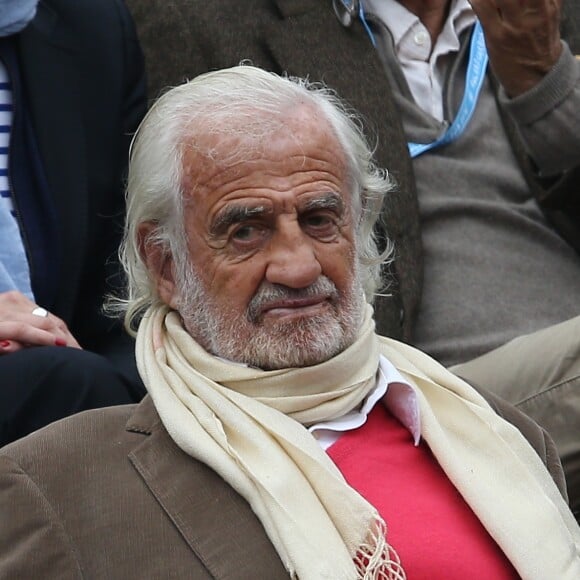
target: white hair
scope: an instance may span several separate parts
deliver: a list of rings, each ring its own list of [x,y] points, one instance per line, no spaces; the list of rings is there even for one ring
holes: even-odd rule
[[[177,277],[184,278],[183,269],[187,267],[187,247],[184,220],[184,149],[195,150],[208,159],[219,158],[220,164],[249,159],[256,154],[257,146],[282,125],[290,110],[301,105],[312,107],[331,127],[345,156],[353,209],[357,225],[356,245],[366,297],[370,302],[380,285],[380,269],[391,253],[390,243],[380,255],[375,238],[375,224],[380,217],[385,195],[392,187],[388,173],[375,165],[370,148],[364,135],[361,119],[352,111],[326,86],[303,79],[283,77],[249,65],[242,65],[204,74],[167,92],[156,101],[142,122],[132,142],[127,187],[127,208],[125,234],[120,250],[120,258],[127,275],[127,296],[110,300],[108,309],[124,315],[126,329],[134,333],[142,314],[149,306],[159,301],[155,283],[141,255],[139,239],[139,226],[147,221],[156,224],[149,236],[148,243],[158,244],[161,250],[174,258]],[[240,137],[241,145],[233,148],[226,158],[224,148],[214,149],[209,143],[220,141],[207,136]]]

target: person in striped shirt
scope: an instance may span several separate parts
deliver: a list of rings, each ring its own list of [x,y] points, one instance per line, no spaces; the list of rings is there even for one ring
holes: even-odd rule
[[[120,283],[116,257],[123,215],[123,174],[127,159],[128,140],[145,111],[145,90],[142,58],[129,14],[120,0],[1,0],[0,5],[0,446],[53,420],[87,408],[137,401],[143,394],[135,369],[132,340],[101,312],[103,299],[110,286]]]

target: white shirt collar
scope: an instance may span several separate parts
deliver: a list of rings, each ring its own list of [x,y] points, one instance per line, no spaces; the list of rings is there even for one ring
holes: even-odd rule
[[[367,11],[372,13],[384,23],[392,34],[396,50],[397,50],[404,38],[416,24],[421,24],[419,18],[397,0],[364,0],[364,6]],[[457,37],[476,20],[475,14],[468,0],[452,0],[449,15],[444,25],[440,37],[452,31]]]
[[[475,22],[476,16],[467,0],[452,0],[449,15],[433,47],[429,33],[417,16],[411,12],[396,0],[365,0],[364,5],[366,11],[373,14],[387,26],[393,38],[395,51],[410,90],[417,104],[424,110],[440,121],[443,121],[443,82],[449,59],[444,57],[460,50],[460,34]]]
[[[421,434],[420,425],[420,415],[417,397],[415,390],[417,388],[404,378],[386,357],[381,355],[377,375],[377,382],[375,387],[369,394],[358,409],[353,410],[339,418],[317,423],[309,427],[310,431],[324,449],[328,449],[344,432],[358,428],[366,422],[368,414],[381,399],[386,407],[411,433],[415,445],[419,444]]]

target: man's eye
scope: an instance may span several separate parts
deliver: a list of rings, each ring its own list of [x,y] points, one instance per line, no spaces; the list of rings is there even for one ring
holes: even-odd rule
[[[333,236],[338,230],[338,225],[336,216],[326,213],[319,213],[315,214],[309,214],[302,219],[302,223],[307,232],[316,237],[325,238]]]
[[[308,216],[305,221],[309,225],[316,227],[322,227],[333,224],[333,220],[331,220],[329,216],[325,215],[314,215],[312,216]]]
[[[266,234],[265,228],[255,225],[244,225],[236,228],[231,237],[235,242],[242,243],[250,243],[262,240]]]

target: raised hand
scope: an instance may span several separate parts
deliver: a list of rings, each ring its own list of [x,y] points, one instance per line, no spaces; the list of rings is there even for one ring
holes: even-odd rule
[[[490,63],[494,72],[508,95],[513,98],[531,89],[542,80],[558,60],[562,50],[559,30],[562,0],[469,0],[479,19],[485,34]]]

